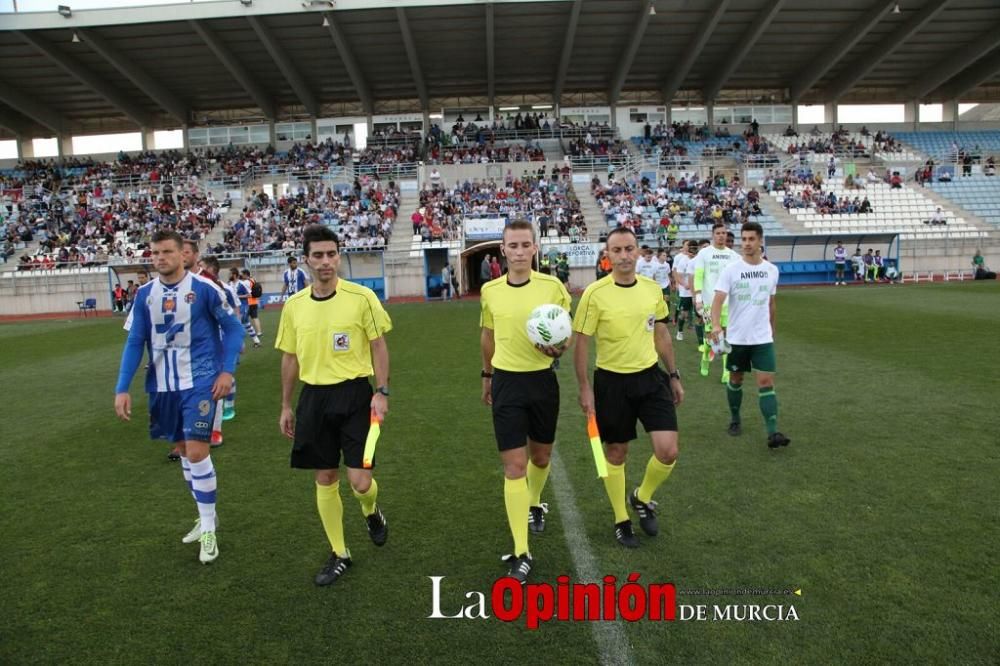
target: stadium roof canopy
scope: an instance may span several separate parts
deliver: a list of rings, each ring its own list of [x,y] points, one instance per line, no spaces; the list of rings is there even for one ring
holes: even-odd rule
[[[559,103],[563,106],[723,102],[863,103],[962,100],[1000,101],[1000,3],[995,0],[456,0],[227,0],[139,7],[0,15],[0,126],[23,137],[167,128],[224,122],[393,113],[498,105]]]

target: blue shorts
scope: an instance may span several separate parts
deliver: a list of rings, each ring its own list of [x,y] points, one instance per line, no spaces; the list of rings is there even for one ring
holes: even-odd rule
[[[175,443],[185,441],[210,441],[217,403],[212,397],[210,388],[151,393],[149,402],[150,420],[150,439],[166,440]]]

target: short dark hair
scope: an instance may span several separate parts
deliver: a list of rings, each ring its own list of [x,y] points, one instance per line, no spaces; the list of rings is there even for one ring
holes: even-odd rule
[[[191,248],[194,252],[196,254],[200,253],[200,249],[197,241],[189,239],[185,239],[183,242],[183,246]]]
[[[505,237],[506,231],[531,230],[533,241],[535,237],[535,232],[534,225],[529,221],[522,219],[515,219],[507,224],[504,228],[502,233],[502,237]]]
[[[304,255],[308,256],[310,249],[310,245],[315,242],[326,242],[331,241],[336,243],[339,252],[339,240],[334,232],[328,226],[317,224],[313,224],[306,227],[303,233],[303,239]]]
[[[720,220],[713,223],[712,230],[713,234],[717,228],[723,227],[721,228],[726,228],[726,223]]]
[[[630,228],[625,226],[617,226],[609,232],[607,236],[606,243],[610,242],[612,236],[616,235],[625,234],[633,235],[632,236],[637,239],[635,232]]]
[[[210,269],[214,274],[218,275],[220,271],[220,264],[218,259],[214,256],[208,256],[201,259],[202,264],[206,267]]]
[[[298,259],[296,256],[289,256],[287,259],[287,264],[290,264],[294,262],[297,263]]]
[[[184,240],[178,232],[167,229],[161,229],[154,232],[151,237],[151,243],[156,243],[169,241],[173,241],[177,246],[179,250],[183,245]]]
[[[735,234],[731,231],[727,231],[727,238],[730,238],[735,239]]]
[[[741,232],[747,232],[747,231],[755,233],[759,238],[763,238],[764,234],[762,224],[755,222],[745,222],[741,228]]]
[[[149,276],[149,271],[144,266],[137,271],[138,276],[139,275],[144,275]]]

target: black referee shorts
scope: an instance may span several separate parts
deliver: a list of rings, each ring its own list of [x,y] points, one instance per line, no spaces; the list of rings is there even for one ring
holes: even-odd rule
[[[594,374],[594,387],[596,419],[602,440],[607,443],[627,443],[637,438],[636,421],[640,421],[647,432],[660,431],[677,431],[677,418],[668,376],[657,364],[636,373],[621,374],[597,368]]]
[[[339,467],[342,454],[346,467],[363,469],[363,451],[370,424],[370,406],[373,390],[367,378],[357,378],[332,385],[317,386],[306,384],[303,388],[297,405],[295,435],[291,456],[291,467],[303,469],[335,469]]]
[[[538,443],[549,444],[554,443],[560,403],[559,386],[555,372],[550,369],[531,372],[511,372],[494,368],[494,375],[492,383],[492,408],[495,436],[500,452],[526,446],[528,438]]]
[[[258,318],[258,304],[253,304],[248,306],[248,315],[251,319]]]

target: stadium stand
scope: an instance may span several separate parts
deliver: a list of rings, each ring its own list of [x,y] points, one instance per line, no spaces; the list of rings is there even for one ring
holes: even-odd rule
[[[909,238],[925,236],[941,237],[945,231],[931,221],[940,214],[949,234],[977,237],[982,233],[974,226],[951,211],[944,211],[934,202],[918,191],[900,183],[892,184],[880,179],[862,182],[860,178],[854,187],[846,187],[844,179],[831,179],[823,182],[824,192],[840,201],[847,198],[852,202],[861,195],[870,202],[871,212],[834,212],[828,204],[814,202],[812,206],[792,206],[788,210],[799,219],[812,234],[859,233],[900,233]],[[786,184],[785,189],[772,189],[769,194],[775,199],[782,202],[790,196],[794,199],[814,199],[813,195],[807,194],[811,185],[793,183]]]
[[[931,189],[966,210],[978,216],[991,225],[1000,228],[1000,179],[994,176],[975,175],[948,181],[936,181],[928,184]]]
[[[450,188],[425,186],[420,192],[419,206],[410,218],[413,228],[413,249],[419,249],[420,245],[440,241],[456,241],[460,239],[462,219],[481,217],[497,217],[526,219],[536,223],[539,235],[546,238],[565,238],[566,242],[575,242],[587,237],[587,226],[567,171],[565,175],[560,171],[554,170],[549,176],[515,178],[509,170],[503,182],[492,180],[483,182],[465,181]]]
[[[293,252],[301,246],[301,234],[306,225],[317,223],[330,226],[341,239],[345,248],[384,248],[389,240],[399,208],[399,190],[394,182],[383,183],[377,176],[360,175],[354,187],[331,188],[322,183],[306,186],[300,185],[295,192],[275,199],[257,192],[230,228],[226,230],[222,242],[212,250],[217,253],[234,253]]]
[[[760,193],[754,188],[746,190],[737,179],[728,184],[721,175],[710,182],[703,182],[696,174],[681,174],[679,178],[670,174],[654,187],[648,180],[614,181],[604,186],[596,177],[591,185],[591,192],[601,207],[608,227],[629,226],[646,241],[661,240],[667,237],[670,221],[676,222],[679,228],[678,238],[703,237],[715,221],[721,220],[734,228],[751,219],[762,224],[766,233],[782,233],[780,222],[760,208]]]
[[[949,132],[942,131],[906,132],[896,133],[896,137],[921,153],[936,160],[955,163],[960,153],[969,153],[975,163],[979,163],[983,157],[992,154],[1000,154],[1000,131],[992,130]]]

